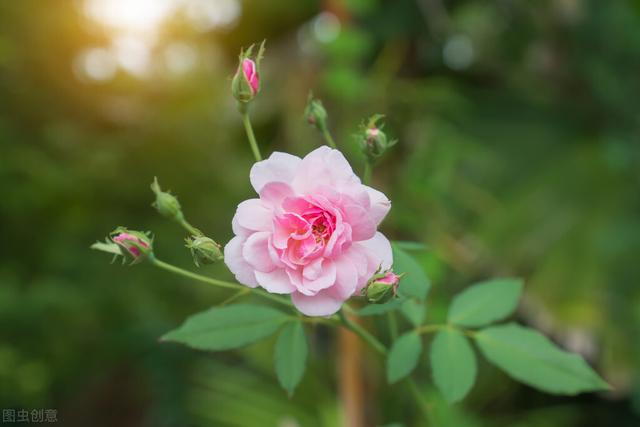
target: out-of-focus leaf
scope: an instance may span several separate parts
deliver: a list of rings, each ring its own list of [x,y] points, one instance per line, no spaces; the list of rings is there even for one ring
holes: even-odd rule
[[[413,299],[408,299],[402,304],[401,309],[402,314],[415,326],[421,325],[424,320],[426,313],[425,307],[424,303]]]
[[[189,317],[179,328],[169,332],[162,337],[162,341],[172,341],[181,343],[193,348],[205,350],[225,350],[239,347],[249,344],[274,333],[288,317],[280,311],[269,307],[244,304],[238,304],[224,307],[216,307]]]
[[[577,393],[609,389],[608,384],[578,355],[564,351],[555,346],[550,340],[535,330],[511,323],[506,325],[493,326],[485,329],[474,335],[475,339],[486,358],[513,378],[528,385],[549,393],[573,395]]]
[[[428,246],[425,244],[420,242],[408,241],[394,241],[393,244],[397,247],[405,251],[424,251],[428,249]]]
[[[452,328],[448,328],[439,332],[436,336],[431,346],[430,358],[433,376],[435,384],[448,402],[452,403],[463,399],[472,387],[475,381],[477,369],[475,355],[466,337],[458,331]]]
[[[380,315],[400,308],[407,299],[401,298],[396,298],[384,304],[370,304],[364,307],[358,311],[358,315],[363,316]]]
[[[411,373],[415,368],[418,362],[420,354],[422,350],[422,343],[421,336],[415,332],[409,332],[399,337],[393,344],[390,350],[387,360],[387,378],[389,383],[392,384],[405,377]]]
[[[305,370],[308,352],[308,345],[303,326],[300,322],[292,322],[283,329],[278,338],[275,348],[275,367],[278,379],[283,388],[291,395],[302,378]]]
[[[521,279],[505,278],[499,278],[475,284],[454,297],[448,315],[448,322],[461,326],[480,327],[504,318],[513,312],[516,307],[522,291],[522,283]]]
[[[404,296],[413,297],[422,300],[426,299],[430,286],[430,282],[421,266],[416,261],[412,256],[397,246],[393,244],[394,270],[397,274],[403,273],[407,273],[402,279],[399,286],[399,293]]]

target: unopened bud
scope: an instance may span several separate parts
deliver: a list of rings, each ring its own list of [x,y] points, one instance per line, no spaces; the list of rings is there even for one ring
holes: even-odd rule
[[[385,154],[386,150],[396,144],[398,140],[388,140],[386,135],[382,130],[384,124],[378,125],[378,122],[382,119],[383,115],[375,115],[371,117],[366,125],[362,124],[360,133],[358,137],[359,138],[362,150],[366,156],[369,163],[372,164]]]
[[[313,96],[310,92],[308,99],[307,104],[304,115],[307,122],[321,132],[324,132],[327,128],[327,119],[328,115],[322,103],[319,99],[313,97]]]
[[[152,253],[152,239],[146,233],[129,230],[123,227],[119,227],[110,234],[110,240],[120,248],[120,254],[131,261],[131,264],[136,264],[143,261],[148,255]]]
[[[387,302],[397,296],[397,292],[400,281],[403,275],[397,275],[391,270],[376,274],[370,279],[366,288],[366,295],[369,303],[380,304]]]
[[[221,248],[222,247],[212,239],[205,236],[193,236],[186,239],[186,247],[190,249],[194,262],[199,267],[202,265],[211,264],[221,260],[224,258]]]
[[[260,89],[260,63],[264,54],[264,41],[259,47],[257,55],[252,56],[254,45],[250,46],[246,51],[241,51],[239,58],[239,62],[237,70],[232,81],[232,92],[237,101],[241,103],[248,103],[256,96]]]
[[[156,177],[154,181],[151,185],[151,190],[155,193],[156,199],[151,205],[162,215],[173,220],[181,221],[183,217],[180,204],[175,196],[167,192],[162,191]]]

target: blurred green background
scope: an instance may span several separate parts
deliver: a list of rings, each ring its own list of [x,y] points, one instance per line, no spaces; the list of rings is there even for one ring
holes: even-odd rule
[[[352,137],[362,119],[374,113],[386,113],[388,133],[401,141],[375,171],[374,185],[383,190],[395,204],[382,229],[390,238],[425,241],[430,249],[419,257],[434,282],[427,312],[431,319],[441,318],[451,295],[475,281],[498,275],[516,275],[526,278],[525,297],[516,318],[543,331],[564,347],[582,353],[615,389],[609,393],[568,398],[545,395],[518,384],[484,363],[472,394],[460,405],[448,409],[430,389],[426,356],[418,378],[431,400],[441,426],[640,426],[640,143],[640,1],[560,0],[556,1],[330,0],[91,0],[61,1],[0,1],[0,221],[3,241],[0,264],[0,408],[57,408],[60,426],[340,426],[334,333],[320,327],[313,333],[311,366],[294,398],[289,399],[274,380],[271,339],[238,352],[207,354],[156,341],[190,314],[222,301],[229,293],[161,273],[147,265],[123,267],[88,247],[118,225],[155,232],[158,256],[187,268],[192,264],[180,229],[154,213],[149,185],[155,175],[179,197],[190,221],[223,243],[231,236],[230,221],[237,203],[253,195],[247,178],[252,158],[229,88],[239,48],[266,38],[268,49],[262,77],[263,89],[251,112],[263,153],[279,149],[303,156],[322,141],[303,121],[302,114],[309,89],[325,101],[334,135],[358,171],[363,160]],[[374,374],[383,365],[374,357],[367,361],[368,419],[371,425],[424,425],[401,387],[388,387]],[[229,277],[223,266],[207,267],[206,274]]]

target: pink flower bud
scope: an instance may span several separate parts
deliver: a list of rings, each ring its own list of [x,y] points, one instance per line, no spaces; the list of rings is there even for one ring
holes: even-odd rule
[[[113,237],[112,236],[112,240],[122,248],[126,250],[134,258],[139,258],[142,254],[142,249],[149,249],[149,244],[138,237],[134,235],[125,232],[121,232],[121,233]]]
[[[402,275],[396,275],[391,269],[380,273],[377,273],[370,279],[364,292],[366,295],[369,302],[378,304],[386,302],[397,296],[397,291]]]
[[[367,129],[366,133],[369,140],[373,139],[379,135],[380,133],[379,129],[374,127],[375,128],[371,128]]]
[[[401,277],[401,276],[395,274],[393,271],[389,270],[385,274],[382,278],[377,279],[376,282],[394,286],[397,287],[400,281]]]
[[[251,89],[254,96],[257,92],[260,84],[256,66],[255,62],[251,59],[245,58],[242,62],[242,68],[244,76],[246,80],[249,84]]]

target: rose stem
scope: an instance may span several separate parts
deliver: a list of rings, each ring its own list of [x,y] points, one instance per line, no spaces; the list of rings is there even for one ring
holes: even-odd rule
[[[321,132],[326,142],[331,148],[336,149],[337,149],[337,146],[330,132],[326,127],[322,127],[322,128]]]
[[[153,265],[160,268],[185,277],[202,282],[214,285],[222,288],[240,290],[249,289],[250,293],[254,294],[286,306],[290,307],[292,306],[291,302],[269,293],[260,289],[256,289],[248,288],[242,285],[235,283],[216,279],[201,275],[181,268],[165,262],[151,256],[150,260]]]
[[[256,161],[257,162],[261,161],[262,157],[255,137],[250,119],[248,113],[248,107],[244,103],[238,102],[238,109],[241,115],[243,124],[249,141],[250,146]]]

